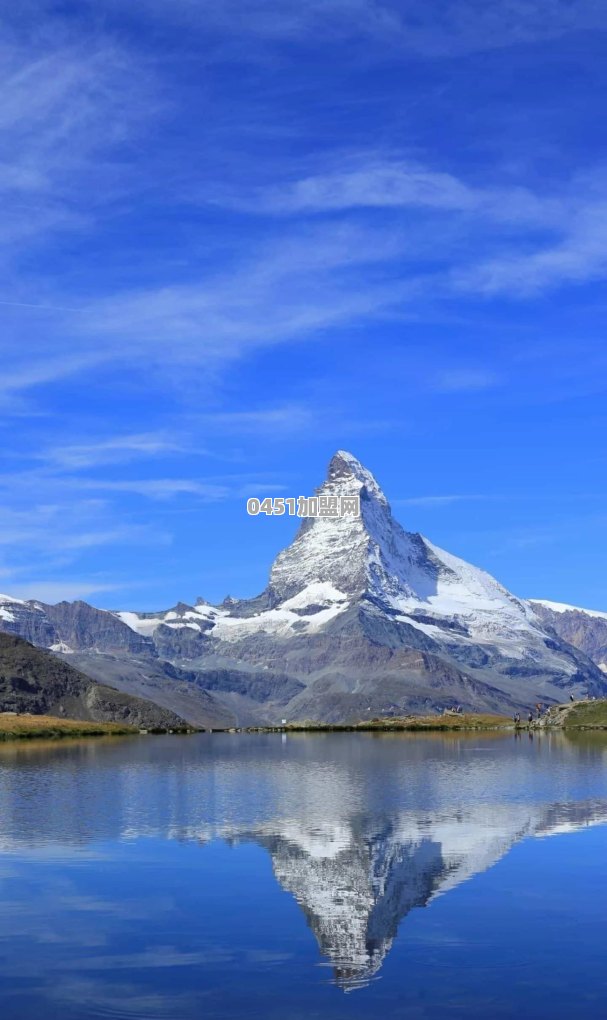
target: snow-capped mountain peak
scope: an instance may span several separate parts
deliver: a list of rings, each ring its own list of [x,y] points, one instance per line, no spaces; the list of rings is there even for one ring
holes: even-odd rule
[[[305,518],[293,543],[279,554],[272,567],[269,585],[273,604],[282,602],[317,582],[330,582],[341,591],[353,596],[367,592],[392,594],[413,593],[409,578],[422,551],[419,536],[408,536],[393,518],[388,501],[372,474],[350,453],[339,451],[330,460],[326,481],[316,490],[319,497],[338,498],[356,496],[360,497],[360,516],[312,517]]]
[[[356,457],[347,451],[339,450],[332,457],[328,467],[328,476],[326,481],[319,491],[323,493],[330,484],[334,488],[343,483],[345,491],[344,495],[359,493],[364,487],[367,496],[374,497],[384,505],[388,507],[388,501],[373,475]]]
[[[273,606],[280,605],[307,590],[313,590],[318,583],[329,582],[352,598],[367,596],[391,609],[408,615],[421,612],[432,617],[458,618],[478,631],[503,627],[509,632],[534,626],[533,613],[526,604],[512,595],[489,574],[442,550],[419,534],[406,532],[392,514],[389,502],[372,474],[350,453],[338,451],[330,461],[327,478],[317,491],[322,496],[360,495],[360,517],[306,518],[294,542],[279,554],[272,568],[270,586]]]

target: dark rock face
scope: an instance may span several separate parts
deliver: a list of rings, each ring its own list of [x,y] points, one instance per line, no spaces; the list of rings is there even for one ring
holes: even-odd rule
[[[178,729],[184,727],[184,720],[159,706],[97,683],[65,663],[51,653],[33,646],[17,636],[0,633],[0,710],[38,715],[45,714],[86,721],[107,722],[119,722],[148,729]]]
[[[95,649],[108,652],[118,652],[122,651],[134,654],[142,652],[154,653],[154,646],[150,640],[136,633],[110,612],[97,609],[82,601],[70,603],[65,601],[54,605],[43,605],[43,612],[54,629],[57,639],[74,649]]]
[[[195,674],[207,690],[215,692],[232,692],[263,704],[273,702],[276,706],[285,705],[306,689],[304,683],[286,675],[278,675],[269,672],[249,672],[227,668],[210,668]]]
[[[555,610],[540,602],[532,601],[531,605],[538,616],[550,631],[554,632],[557,637],[575,647],[607,671],[607,613],[604,617],[576,608],[561,610]]]
[[[42,604],[34,602],[23,602],[16,600],[3,600],[0,596],[0,629],[4,632],[15,634],[40,647],[49,647],[60,641],[55,629],[45,612]]]
[[[160,657],[168,659],[192,659],[204,654],[208,647],[209,643],[205,635],[207,630],[212,629],[212,623],[202,624],[200,630],[195,630],[185,627],[178,630],[173,629],[161,623],[154,632],[152,647]]]
[[[93,649],[99,651],[155,654],[155,649],[151,640],[135,632],[113,613],[97,609],[83,601],[63,602],[53,605],[33,601],[4,600],[0,596],[0,627],[2,631],[15,634],[40,647],[66,646],[70,650]]]
[[[189,724],[202,728],[224,728],[236,725],[236,716],[231,705],[223,705],[205,690],[195,672],[184,670],[160,657],[166,649],[175,659],[199,656],[204,649],[204,638],[199,630],[173,629],[165,625],[159,625],[157,646],[151,638],[136,632],[113,613],[97,609],[81,601],[52,606],[32,601],[26,602],[0,597],[0,630],[17,635],[37,646],[50,649],[63,657],[68,667],[74,667],[98,683],[107,685],[135,698],[149,701],[155,709],[187,719]],[[191,607],[181,604],[172,611],[177,614],[190,611]],[[250,722],[259,722],[254,713]],[[147,615],[154,622],[154,614]]]

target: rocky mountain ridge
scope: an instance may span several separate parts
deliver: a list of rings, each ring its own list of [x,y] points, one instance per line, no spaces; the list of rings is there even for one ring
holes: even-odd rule
[[[607,613],[544,600],[530,600],[531,607],[545,625],[555,632],[557,636],[580,650],[596,663],[603,672],[607,673]]]
[[[0,710],[4,712],[27,713],[34,715],[48,715],[85,721],[106,722],[118,722],[151,730],[183,729],[185,721],[174,713],[148,701],[118,691],[106,685],[97,683],[47,651],[33,646],[21,638],[10,634],[0,633]]]

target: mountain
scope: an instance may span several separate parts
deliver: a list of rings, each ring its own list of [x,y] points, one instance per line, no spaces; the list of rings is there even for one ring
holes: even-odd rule
[[[218,702],[200,685],[195,674],[183,671],[161,659],[151,638],[139,633],[123,623],[117,614],[95,608],[82,601],[66,602],[50,605],[35,601],[24,601],[0,594],[0,630],[21,636],[37,646],[46,648],[60,655],[74,667],[98,683],[109,685],[119,691],[150,702],[161,709],[175,713],[194,726],[202,728],[224,728],[236,725],[236,717],[230,709]]]
[[[180,603],[170,610],[154,613],[100,611],[81,602],[51,605],[0,598],[0,625],[66,657],[76,656],[78,667],[98,679],[111,676],[111,682],[175,708],[178,685],[181,699],[209,697],[216,713],[238,723],[275,722],[282,718],[333,721],[430,710],[461,704],[463,708],[511,713],[539,702],[560,702],[571,693],[607,694],[607,680],[592,660],[546,623],[537,607],[514,596],[489,574],[438,548],[422,535],[405,531],[393,516],[388,501],[373,476],[353,455],[339,450],[329,463],[328,476],[316,493],[327,501],[359,496],[360,516],[304,518],[292,544],[276,556],[265,591],[252,600],[226,599],[221,605]],[[191,717],[183,699],[178,710]]]
[[[229,696],[236,712],[261,703],[267,718],[310,718],[328,721],[451,705],[508,712],[541,701],[562,701],[570,690],[604,692],[606,683],[593,662],[546,630],[531,606],[511,594],[490,575],[437,548],[421,535],[406,533],[393,517],[387,500],[372,475],[351,455],[341,451],[331,460],[327,479],[317,493],[327,498],[360,495],[361,517],[305,518],[293,543],[274,561],[267,589],[255,600],[230,600],[217,607],[201,601],[195,606],[179,605],[165,614],[118,614],[122,620],[143,636],[150,636],[165,658],[198,671],[202,682],[217,695]]]
[[[35,645],[48,648],[53,651],[68,653],[77,649],[134,654],[141,653],[156,655],[153,643],[126,625],[113,613],[95,608],[82,601],[68,602],[64,601],[54,605],[45,604],[36,600],[24,601],[0,594],[0,628],[4,631],[17,634]]]
[[[551,628],[559,638],[579,649],[597,664],[602,671],[607,673],[607,613],[544,600],[530,600],[530,605],[546,627]]]
[[[148,702],[95,682],[47,651],[34,647],[23,639],[6,633],[0,633],[0,711],[11,711],[36,715],[42,714],[96,722],[119,722],[148,729],[179,729],[185,726],[184,720],[173,713]]]

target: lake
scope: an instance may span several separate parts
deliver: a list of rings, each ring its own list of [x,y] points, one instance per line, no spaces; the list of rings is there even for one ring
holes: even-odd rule
[[[607,737],[523,734],[214,734],[0,745],[0,1015],[4,1020],[110,1018],[191,1020],[205,1018],[398,1018],[603,1017],[607,1012],[607,974],[604,963],[607,916]]]

